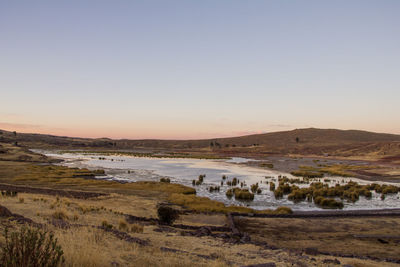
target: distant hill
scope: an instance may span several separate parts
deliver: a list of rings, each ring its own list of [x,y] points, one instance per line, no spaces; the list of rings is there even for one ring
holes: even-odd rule
[[[13,132],[1,130],[0,141],[5,142],[18,142],[29,147],[46,148],[52,147],[56,148],[97,149],[125,149],[125,150],[142,148],[188,150],[200,150],[224,154],[247,153],[257,154],[261,155],[266,154],[290,154],[319,155],[348,156],[367,155],[383,157],[400,155],[400,135],[353,130],[322,129],[310,128],[251,135],[236,137],[195,140],[157,140],[153,139],[135,140],[123,139],[117,140],[106,138],[96,139],[67,137],[39,134],[17,133],[15,136]]]

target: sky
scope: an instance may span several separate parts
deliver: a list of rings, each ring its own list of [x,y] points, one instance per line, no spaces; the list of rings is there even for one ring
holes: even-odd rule
[[[90,1],[71,0],[67,1],[12,1],[0,0],[0,129],[83,137],[190,139],[222,137],[313,127],[322,128],[355,129],[400,134],[400,0],[277,1],[196,0]]]

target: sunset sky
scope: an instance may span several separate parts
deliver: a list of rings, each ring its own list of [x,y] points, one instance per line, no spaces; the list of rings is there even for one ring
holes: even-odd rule
[[[282,1],[238,1],[232,0],[172,1],[168,0],[152,1],[4,1],[0,1],[0,129],[16,131],[87,137],[185,139],[233,136],[310,127],[325,128],[356,129],[400,134],[400,0]]]

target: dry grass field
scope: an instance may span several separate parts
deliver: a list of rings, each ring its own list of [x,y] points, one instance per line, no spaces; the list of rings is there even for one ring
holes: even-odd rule
[[[192,188],[176,184],[157,182],[141,182],[124,184],[115,182],[92,179],[96,175],[101,175],[102,171],[72,168],[54,165],[51,159],[31,152],[23,147],[2,143],[4,153],[0,153],[0,191],[16,191],[17,195],[0,194],[0,233],[7,229],[12,232],[21,229],[24,225],[54,233],[64,253],[64,266],[240,266],[265,263],[273,263],[277,266],[338,266],[337,263],[355,266],[396,266],[384,260],[399,259],[398,227],[399,219],[395,217],[322,219],[235,218],[235,224],[240,231],[240,236],[234,233],[227,215],[231,212],[256,212],[244,207],[227,207],[221,203],[196,196]],[[157,207],[161,204],[167,204],[180,212],[180,217],[171,226],[159,224],[157,212]],[[314,248],[319,252],[314,255],[306,252],[308,248]],[[5,242],[4,235],[0,234],[0,246],[4,246]],[[265,211],[262,213],[273,213],[276,211]],[[5,207],[11,214],[4,212]],[[351,255],[355,257],[342,257]],[[328,253],[338,254],[333,256]]]

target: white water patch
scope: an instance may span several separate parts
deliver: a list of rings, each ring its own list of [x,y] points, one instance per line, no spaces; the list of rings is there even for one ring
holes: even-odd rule
[[[217,200],[229,205],[236,205],[247,206],[256,209],[269,209],[281,206],[287,206],[295,210],[322,210],[311,202],[304,201],[297,203],[292,202],[285,197],[280,199],[275,199],[274,193],[269,190],[269,182],[274,181],[277,186],[278,176],[286,176],[289,178],[294,178],[291,174],[274,170],[257,168],[243,165],[238,163],[246,162],[250,159],[238,158],[234,158],[230,160],[218,160],[183,158],[160,158],[125,156],[115,156],[95,154],[83,154],[69,153],[59,154],[52,152],[38,151],[48,156],[60,158],[66,160],[60,164],[71,167],[85,167],[91,169],[105,169],[107,176],[99,176],[98,179],[104,179],[121,181],[125,182],[146,181],[158,181],[163,177],[169,177],[173,183],[177,183],[196,188],[197,196],[204,196],[214,200]],[[355,203],[344,201],[344,210],[399,208],[400,206],[399,194],[387,194],[385,200],[381,200],[380,195],[372,191],[372,198],[368,199],[361,196],[359,200]],[[263,190],[261,194],[256,194],[253,201],[249,202],[238,201],[234,198],[228,199],[225,194],[230,187],[226,186],[226,181],[234,179],[234,177],[238,178],[240,182],[244,182],[248,188],[255,183],[259,183],[259,187]],[[328,184],[333,187],[336,183],[345,184],[351,180],[360,184],[370,184],[371,182],[355,178],[341,177],[325,177],[330,180]],[[197,180],[199,175],[206,175],[203,185],[197,186],[192,186],[192,181]],[[211,186],[220,186],[220,192],[216,192],[210,193],[207,189]],[[228,177],[222,187],[221,184],[223,174]],[[300,187],[307,187],[309,184],[296,184]],[[381,184],[390,184],[382,182],[375,182]],[[323,182],[324,178],[319,179]]]

